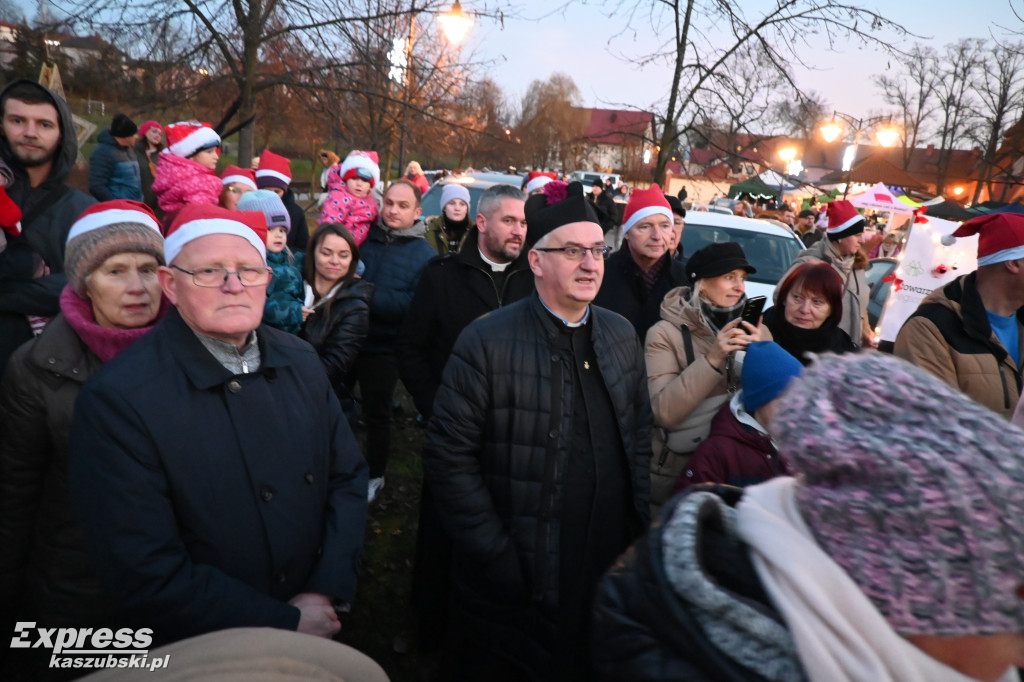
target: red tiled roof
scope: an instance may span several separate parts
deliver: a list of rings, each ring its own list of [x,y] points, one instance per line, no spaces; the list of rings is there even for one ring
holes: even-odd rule
[[[641,138],[646,138],[650,136],[654,118],[653,113],[631,110],[593,109],[583,109],[589,116],[585,135],[588,140],[595,143],[621,145],[641,142]]]

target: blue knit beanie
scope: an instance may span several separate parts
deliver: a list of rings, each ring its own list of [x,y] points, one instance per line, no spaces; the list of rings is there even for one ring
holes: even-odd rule
[[[742,402],[744,410],[750,414],[762,406],[780,396],[787,387],[791,379],[800,375],[803,367],[799,361],[775,342],[761,341],[751,343],[747,349],[742,371]]]

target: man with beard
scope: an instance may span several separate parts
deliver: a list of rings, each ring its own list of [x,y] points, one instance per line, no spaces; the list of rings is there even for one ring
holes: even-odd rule
[[[59,295],[67,281],[63,273],[64,247],[70,227],[84,209],[96,202],[93,198],[70,187],[64,182],[77,157],[78,149],[71,113],[66,101],[40,84],[26,80],[18,80],[5,87],[0,93],[0,160],[9,167],[13,178],[6,188],[9,196],[21,210],[21,235],[10,238],[8,246],[0,255],[0,373],[14,349],[34,336],[30,319],[40,320],[57,315]]]
[[[534,291],[533,278],[523,246],[526,234],[523,192],[513,186],[500,184],[486,189],[479,200],[476,227],[469,230],[460,251],[433,259],[423,272],[398,341],[397,352],[401,378],[424,419],[431,416],[434,397],[441,382],[442,372],[458,336],[473,320],[489,312],[529,296]],[[421,504],[416,564],[413,582],[420,654],[436,652],[447,625],[448,578],[451,560],[450,542],[442,529],[428,488],[424,486]]]

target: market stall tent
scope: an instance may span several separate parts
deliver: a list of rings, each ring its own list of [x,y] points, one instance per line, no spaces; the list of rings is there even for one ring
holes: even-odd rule
[[[864,208],[908,214],[913,213],[913,208],[901,201],[883,183],[877,183],[874,187],[864,192],[849,197],[849,201],[857,208]]]

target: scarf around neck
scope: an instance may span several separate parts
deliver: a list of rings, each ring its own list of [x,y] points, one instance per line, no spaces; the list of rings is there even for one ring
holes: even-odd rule
[[[736,318],[742,310],[743,306],[746,302],[747,298],[745,293],[738,302],[732,306],[726,307],[718,306],[703,298],[699,299],[700,308],[706,321],[711,329],[712,333],[716,336],[724,326]]]
[[[767,311],[764,316],[764,323],[771,330],[774,341],[800,361],[805,367],[811,361],[804,354],[809,353],[815,353],[819,354],[829,351],[839,352],[837,348],[833,348],[833,343],[838,326],[827,318],[822,325],[815,329],[806,329],[797,327],[786,320],[782,302]]]
[[[800,657],[811,682],[970,682],[970,678],[929,656],[895,632],[859,587],[819,545],[800,514],[795,497],[796,478],[780,477],[746,489],[736,508],[737,534],[750,548],[752,562],[772,602],[784,618],[796,642]],[[1016,679],[1015,669],[1011,667],[998,682]]]
[[[65,286],[60,297],[60,308],[67,322],[89,349],[105,364],[111,360],[150,330],[167,312],[170,303],[162,296],[156,316],[147,326],[127,329],[101,326],[96,321],[91,303],[74,292],[70,286]]]

